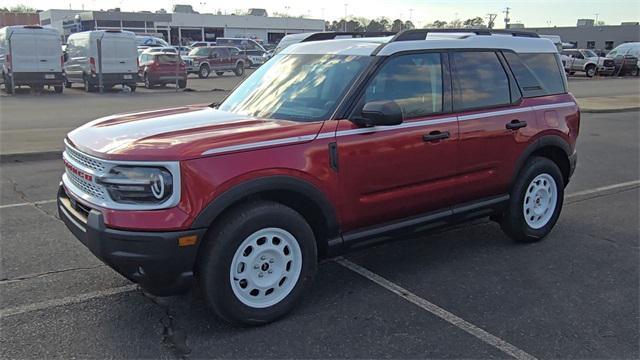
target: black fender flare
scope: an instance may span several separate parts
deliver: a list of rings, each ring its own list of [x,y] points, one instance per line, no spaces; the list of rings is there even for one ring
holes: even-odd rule
[[[571,147],[568,142],[558,135],[545,135],[535,140],[523,151],[516,161],[510,184],[514,184],[517,177],[529,157],[536,151],[542,148],[549,146],[560,148],[569,159],[572,153]]]
[[[339,232],[337,217],[333,206],[321,190],[307,181],[290,176],[279,176],[272,176],[262,177],[241,183],[224,192],[211,201],[200,213],[191,225],[193,229],[209,227],[223,212],[238,201],[249,196],[269,191],[288,191],[296,193],[312,200],[322,213],[327,225],[326,235],[330,237],[336,236]]]

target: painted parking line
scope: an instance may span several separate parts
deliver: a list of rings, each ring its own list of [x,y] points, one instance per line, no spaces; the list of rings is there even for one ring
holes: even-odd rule
[[[12,208],[17,207],[30,206],[34,206],[51,203],[56,202],[56,199],[52,199],[48,200],[38,201],[32,202],[28,202],[12,204],[0,205],[0,209]]]
[[[600,193],[627,187],[631,187],[640,185],[640,179],[632,181],[614,184],[582,191],[566,195],[565,198],[568,199],[581,196],[594,195]],[[12,204],[0,205],[0,209],[12,208],[15,207],[32,206],[51,203],[56,202],[56,199],[51,199],[42,201],[28,202],[18,203]]]
[[[516,359],[523,360],[531,360],[536,359],[534,356],[518,348],[504,340],[496,336],[491,334],[475,325],[436,305],[420,297],[396,284],[369,270],[363,267],[343,258],[339,258],[334,260],[341,265],[375,283],[419,307],[453,325]]]
[[[138,286],[134,284],[120,287],[105,289],[73,296],[50,300],[14,307],[4,309],[0,309],[0,318],[8,317],[30,312],[48,309],[49,308],[56,307],[84,302],[90,300],[106,297],[122,293],[129,292],[136,290]]]

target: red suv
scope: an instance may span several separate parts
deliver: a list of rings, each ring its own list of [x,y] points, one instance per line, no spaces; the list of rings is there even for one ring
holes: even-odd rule
[[[238,48],[221,46],[216,46],[212,47],[198,47],[193,49],[186,58],[192,63],[190,67],[190,73],[197,73],[200,78],[208,78],[211,72],[215,72],[218,76],[222,76],[227,71],[233,71],[236,76],[242,76],[247,65],[247,60],[246,56],[242,54]]]
[[[157,85],[175,84],[177,82],[178,87],[182,89],[186,87],[187,83],[187,74],[186,65],[177,54],[162,52],[143,52],[139,57],[139,77],[144,83],[145,87],[149,89]]]
[[[64,156],[66,167],[58,197],[59,215],[79,240],[108,265],[154,294],[163,295],[185,291],[196,280],[215,313],[225,320],[253,324],[269,322],[287,313],[308,289],[320,259],[404,235],[482,217],[491,217],[516,241],[531,242],[545,238],[559,218],[565,188],[576,166],[575,146],[581,117],[574,98],[569,93],[558,53],[552,42],[528,33],[487,31],[465,34],[427,34],[427,30],[409,30],[389,38],[350,39],[300,43],[287,48],[258,69],[218,105],[206,107],[191,106],[111,116],[95,120],[67,134]]]

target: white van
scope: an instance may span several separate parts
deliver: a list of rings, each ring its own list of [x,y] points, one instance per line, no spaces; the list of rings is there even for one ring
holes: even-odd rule
[[[100,72],[102,73],[103,88],[107,89],[119,84],[130,86],[131,90],[135,92],[138,74],[138,67],[136,38],[134,33],[126,31],[114,30],[97,30],[71,34],[68,39],[64,66],[67,78],[66,87],[71,87],[73,83],[82,83],[87,92],[93,91],[99,86]],[[101,52],[98,46],[99,41],[101,45]]]
[[[28,85],[33,88],[41,88],[46,85],[53,86],[57,93],[61,93],[63,89],[64,78],[63,73],[61,40],[60,33],[55,29],[38,26],[21,26],[3,27],[0,31],[0,61],[2,76],[0,80],[7,92],[12,93],[16,86]]]

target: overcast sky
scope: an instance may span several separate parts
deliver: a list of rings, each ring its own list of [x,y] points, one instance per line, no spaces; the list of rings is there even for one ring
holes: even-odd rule
[[[229,2],[205,0],[18,0],[1,0],[0,5],[5,6],[24,4],[43,10],[52,8],[65,9],[78,9],[95,10],[119,7],[124,11],[155,10],[164,8],[169,12],[174,4],[191,4],[196,11],[203,13],[220,11],[229,13],[235,9],[266,8],[269,13],[278,12],[334,20],[344,17],[346,2],[348,16],[373,18],[384,16],[392,19],[399,18],[406,20],[410,18],[418,27],[436,20],[450,21],[456,18],[464,19],[477,16],[486,17],[489,12],[498,14],[496,27],[503,27],[504,10],[508,5],[511,9],[511,22],[521,22],[530,27],[553,26],[570,26],[575,24],[577,18],[597,18],[609,24],[618,24],[623,21],[640,21],[640,1],[636,0],[509,0],[363,0],[325,0],[321,1],[283,0],[234,0]]]

